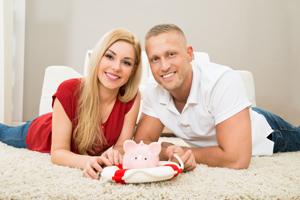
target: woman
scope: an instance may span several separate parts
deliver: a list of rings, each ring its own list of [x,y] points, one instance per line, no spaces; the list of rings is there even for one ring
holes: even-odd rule
[[[87,77],[80,79],[72,79],[65,81],[58,87],[57,91],[53,96],[53,113],[49,113],[41,116],[34,120],[18,127],[10,127],[0,124],[0,141],[19,148],[26,148],[37,151],[51,153],[51,159],[53,163],[60,165],[79,168],[83,169],[83,175],[90,178],[99,179],[96,171],[101,172],[102,166],[117,165],[122,163],[123,145],[124,141],[128,139],[132,139],[140,104],[141,95],[138,89],[141,76],[141,48],[140,41],[135,35],[124,29],[114,29],[103,36],[94,49],[89,62],[89,69]],[[18,136],[18,142],[15,141]]]

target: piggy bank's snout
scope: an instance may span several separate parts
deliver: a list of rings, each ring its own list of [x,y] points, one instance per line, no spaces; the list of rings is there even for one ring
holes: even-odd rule
[[[135,169],[139,169],[148,168],[148,165],[145,163],[135,163],[134,166]]]

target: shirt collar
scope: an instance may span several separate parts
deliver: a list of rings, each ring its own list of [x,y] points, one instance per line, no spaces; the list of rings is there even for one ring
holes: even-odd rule
[[[192,84],[189,96],[187,102],[189,104],[197,104],[199,101],[200,82],[201,73],[199,69],[192,64],[193,76]]]
[[[167,104],[171,101],[173,101],[172,98],[172,94],[171,96],[170,92],[165,89],[160,85],[158,84],[157,86],[159,90],[158,96],[159,100],[159,103],[167,105],[165,104]]]

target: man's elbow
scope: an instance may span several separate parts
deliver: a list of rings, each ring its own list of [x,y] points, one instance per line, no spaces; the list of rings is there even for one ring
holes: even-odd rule
[[[249,167],[252,155],[252,149],[250,148],[243,151],[225,152],[227,153],[225,159],[227,156],[227,161],[228,166],[227,167],[231,169],[240,170],[246,169]]]
[[[242,158],[238,159],[233,162],[230,163],[227,167],[231,169],[240,170],[247,169],[249,167],[250,163],[251,157],[249,158]]]
[[[229,168],[237,170],[241,170],[246,169],[249,167],[249,164],[245,163],[237,163],[235,164],[230,166]]]

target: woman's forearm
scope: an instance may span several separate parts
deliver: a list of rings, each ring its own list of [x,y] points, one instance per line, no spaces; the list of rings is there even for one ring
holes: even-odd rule
[[[84,155],[80,155],[72,152],[68,150],[63,149],[59,149],[52,152],[51,153],[51,161],[55,164],[59,165],[66,166],[83,169],[85,168],[86,164],[90,158],[92,156]]]

